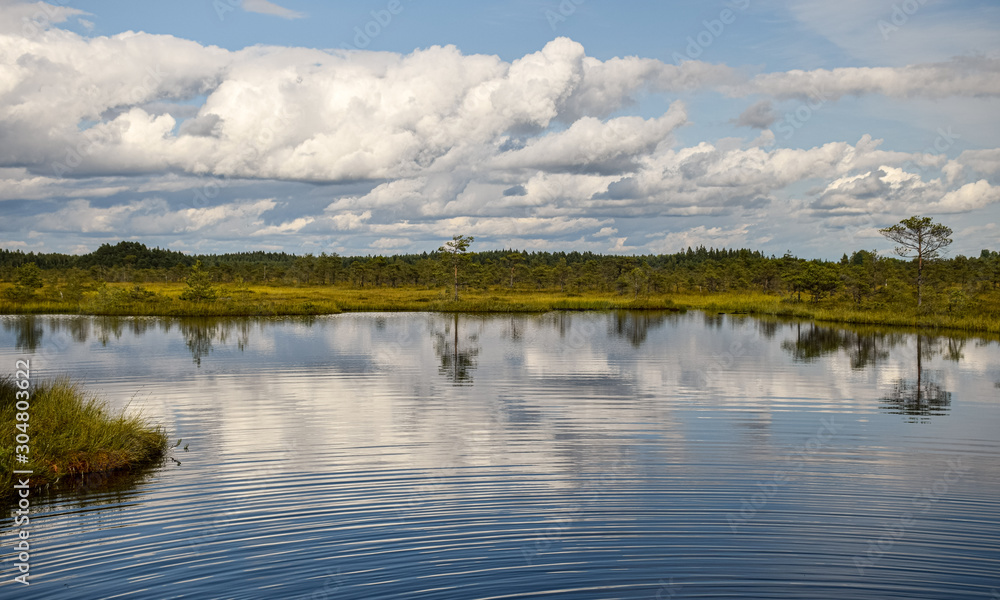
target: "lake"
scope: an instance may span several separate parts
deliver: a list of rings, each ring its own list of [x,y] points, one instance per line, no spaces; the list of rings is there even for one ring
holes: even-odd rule
[[[535,315],[349,314],[303,319],[188,319],[0,316],[3,360],[12,374],[16,359],[31,358],[35,378],[68,375],[115,406],[138,410],[171,432],[170,458],[151,472],[86,482],[33,500],[31,586],[13,583],[14,538],[9,517],[0,529],[5,575],[0,590],[4,598],[514,599],[817,598],[1000,598],[1000,346],[996,339],[756,319],[743,316],[688,313],[598,312]]]

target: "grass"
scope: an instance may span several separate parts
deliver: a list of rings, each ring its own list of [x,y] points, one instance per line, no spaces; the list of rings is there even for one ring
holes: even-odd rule
[[[248,286],[237,288],[219,287],[219,297],[214,301],[196,302],[179,299],[186,288],[184,284],[154,283],[144,285],[142,290],[150,297],[135,299],[145,294],[130,294],[135,284],[108,284],[104,291],[87,293],[79,303],[47,298],[17,302],[0,297],[0,314],[82,314],[116,316],[275,316],[336,314],[342,312],[394,312],[405,311],[514,313],[519,312],[545,312],[553,310],[667,309],[676,308],[672,302],[662,297],[633,299],[610,293],[569,294],[549,290],[530,291],[501,289],[464,291],[457,303],[443,290],[412,287],[361,289],[337,286],[296,287],[290,286]]]
[[[89,292],[77,303],[47,297],[21,303],[0,297],[0,314],[81,314],[121,316],[277,316],[334,314],[342,312],[417,311],[483,313],[545,312],[555,310],[599,310],[628,309],[683,310],[688,308],[719,312],[794,317],[828,322],[956,329],[978,332],[1000,333],[1000,294],[995,291],[982,294],[954,313],[938,303],[918,312],[909,296],[887,305],[862,308],[843,298],[796,302],[779,295],[754,292],[679,293],[637,298],[598,292],[568,293],[555,290],[463,290],[459,302],[452,301],[449,292],[440,288],[401,287],[397,288],[355,288],[340,286],[218,286],[219,298],[209,302],[195,302],[179,299],[186,286],[182,283],[150,283],[138,289],[134,284],[110,284],[95,292]]]
[[[13,469],[34,471],[29,477],[31,488],[36,489],[89,474],[134,470],[154,464],[163,457],[167,444],[167,436],[160,427],[152,427],[143,417],[111,413],[104,402],[86,394],[75,384],[63,379],[30,387],[27,429],[23,432],[16,428],[17,420],[16,393],[20,391],[12,378],[0,378],[0,463],[5,467],[0,472],[0,495],[5,501],[15,499]],[[22,433],[29,435],[27,464],[15,462],[16,447],[16,435]]]
[[[993,297],[984,298],[975,309],[955,312],[922,312],[910,303],[866,309],[860,308],[851,303],[838,300],[790,302],[787,297],[757,293],[742,293],[723,292],[703,295],[675,295],[670,297],[679,305],[704,311],[802,318],[816,321],[864,325],[881,325],[917,328],[951,329],[990,333],[1000,333],[1000,303]]]

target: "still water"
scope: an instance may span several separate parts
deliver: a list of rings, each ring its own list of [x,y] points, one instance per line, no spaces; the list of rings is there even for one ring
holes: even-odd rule
[[[11,373],[18,358],[31,358],[35,377],[69,375],[116,406],[141,411],[171,432],[171,459],[147,473],[34,498],[31,586],[12,583],[14,540],[9,517],[0,529],[4,570],[0,597],[29,599],[152,598],[409,599],[922,598],[1000,598],[1000,349],[997,340],[878,329],[850,329],[723,315],[619,312],[502,316],[423,314],[349,314],[310,319],[239,320],[117,319],[82,317],[0,317],[0,354]]]

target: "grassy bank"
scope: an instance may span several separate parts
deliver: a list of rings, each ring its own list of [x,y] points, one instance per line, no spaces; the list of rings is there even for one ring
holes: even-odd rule
[[[14,469],[34,471],[29,477],[31,488],[40,488],[62,480],[87,474],[136,469],[153,464],[163,456],[167,446],[167,436],[161,428],[151,426],[143,418],[111,413],[104,402],[83,392],[79,387],[66,381],[57,381],[30,387],[28,411],[17,411],[16,394],[21,391],[9,377],[0,380],[0,462],[4,467],[0,472],[0,495],[5,501],[14,499]],[[29,436],[27,453],[15,446],[18,433]],[[28,412],[27,427],[20,431],[16,426],[18,413]],[[16,462],[16,454],[28,456],[28,463]]]
[[[896,326],[916,328],[930,328],[953,329],[974,332],[1000,333],[1000,301],[984,301],[974,308],[951,312],[938,312],[920,311],[915,306],[902,304],[893,306],[862,309],[848,303],[835,301],[804,302],[790,302],[787,297],[755,293],[718,293],[701,295],[676,295],[670,297],[677,305],[712,312],[791,317],[835,323]]]
[[[558,291],[488,290],[471,290],[463,292],[457,303],[443,290],[412,287],[359,289],[339,286],[267,286],[219,287],[217,299],[209,301],[193,301],[180,299],[187,287],[183,284],[153,283],[137,288],[130,284],[110,284],[98,292],[92,292],[75,302],[46,298],[23,301],[12,301],[0,296],[0,314],[81,314],[119,316],[271,316],[335,314],[343,312],[429,311],[434,312],[544,312],[552,310],[669,309],[676,308],[670,300],[661,296],[636,299],[608,293],[567,294]]]
[[[80,314],[122,316],[269,316],[334,314],[344,312],[411,311],[506,313],[570,310],[652,309],[661,310],[701,309],[708,311],[804,318],[827,322],[955,329],[976,332],[1000,333],[1000,293],[994,292],[971,298],[963,306],[927,305],[919,311],[909,299],[887,304],[862,307],[842,298],[829,298],[814,303],[804,293],[802,302],[776,294],[733,292],[653,295],[639,298],[600,292],[567,293],[554,290],[493,289],[464,291],[458,302],[452,301],[449,293],[441,288],[406,287],[390,288],[357,288],[342,286],[219,286],[216,300],[196,302],[180,298],[187,287],[181,283],[152,283],[140,287],[130,284],[110,284],[73,302],[50,298],[22,301],[0,300],[0,314]]]

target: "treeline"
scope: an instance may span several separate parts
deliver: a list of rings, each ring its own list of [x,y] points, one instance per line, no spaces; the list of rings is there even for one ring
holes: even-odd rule
[[[588,252],[537,252],[494,250],[464,254],[460,275],[462,289],[558,290],[566,293],[611,292],[638,297],[652,294],[747,291],[783,294],[794,300],[810,301],[836,297],[860,306],[886,306],[911,298],[916,274],[915,261],[905,261],[868,250],[857,250],[837,261],[804,260],[788,254],[778,257],[747,249],[717,249],[701,247],[672,254],[636,256],[601,255]],[[77,290],[91,282],[174,283],[187,281],[195,264],[200,261],[200,272],[213,284],[321,286],[334,285],[360,288],[433,287],[450,285],[452,275],[441,252],[388,256],[343,257],[333,254],[299,256],[285,253],[259,252],[193,256],[129,241],[106,245],[87,255],[39,254],[0,249],[0,279],[16,283],[20,267],[32,263],[38,266],[47,288],[71,283]],[[983,293],[1000,289],[1000,252],[984,249],[978,257],[957,256],[924,263],[924,283],[937,307],[951,309]]]

